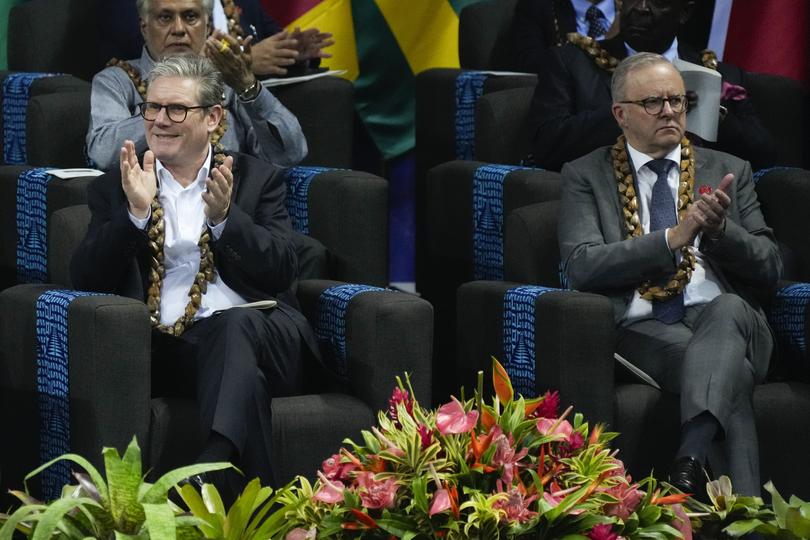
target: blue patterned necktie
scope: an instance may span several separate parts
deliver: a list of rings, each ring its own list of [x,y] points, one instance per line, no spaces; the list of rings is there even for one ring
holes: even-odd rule
[[[647,163],[647,167],[657,175],[657,180],[653,186],[650,204],[650,232],[673,227],[677,225],[677,217],[674,199],[668,181],[668,174],[675,162],[667,159],[656,159]],[[680,321],[683,317],[685,312],[684,303],[684,295],[681,293],[665,301],[652,301],[654,317],[660,321],[669,324]]]
[[[605,35],[609,27],[607,19],[601,10],[593,4],[586,12],[585,19],[588,24],[588,28],[587,35],[592,38],[597,39]]]

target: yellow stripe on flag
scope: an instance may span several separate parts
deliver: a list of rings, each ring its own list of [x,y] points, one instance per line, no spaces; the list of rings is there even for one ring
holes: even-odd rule
[[[324,50],[333,56],[322,60],[322,65],[334,70],[348,70],[342,77],[353,81],[359,76],[359,70],[351,6],[351,0],[324,0],[302,15],[287,26],[288,31],[300,26],[302,30],[309,28],[317,28],[321,31],[332,33],[335,44]]]
[[[415,74],[433,67],[459,67],[458,46],[458,35],[459,19],[448,0],[375,0],[387,23],[406,57],[411,70]]]

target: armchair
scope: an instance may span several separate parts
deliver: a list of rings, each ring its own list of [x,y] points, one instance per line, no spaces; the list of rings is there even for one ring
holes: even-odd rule
[[[592,422],[607,422],[609,429],[622,433],[615,442],[634,477],[654,472],[665,474],[677,447],[679,428],[678,398],[636,381],[613,367],[615,334],[611,302],[604,296],[562,289],[556,270],[560,261],[555,230],[560,203],[553,200],[517,209],[507,218],[505,238],[505,281],[501,282],[474,281],[458,288],[458,374],[468,385],[474,371],[488,365],[489,354],[501,358],[509,369],[529,373],[524,388],[538,392],[557,387],[563,404],[571,403]],[[789,302],[779,295],[769,309],[770,320],[792,318],[792,327],[777,332],[779,355],[772,360],[778,369],[766,383],[756,387],[754,397],[763,481],[771,478],[781,491],[807,497],[810,472],[803,466],[805,449],[810,439],[810,395],[806,346],[810,333],[810,285],[804,284]],[[777,169],[761,175],[757,187],[766,220],[779,228],[774,231],[787,261],[787,278],[806,280],[807,242],[798,238],[802,220],[792,205],[804,208],[810,203],[810,171]],[[515,304],[516,289],[524,289],[524,298]],[[524,318],[522,326],[514,323],[516,313]],[[788,352],[791,345],[797,346],[794,352]]]
[[[338,171],[316,174],[309,191],[303,190],[310,232],[335,231],[336,239],[323,236],[326,263],[310,265],[310,278],[298,281],[297,296],[303,311],[323,339],[322,351],[346,365],[346,380],[322,393],[271,400],[273,423],[257,435],[272,438],[275,482],[284,483],[297,474],[312,475],[323,460],[336,450],[345,436],[355,437],[373,423],[376,411],[385,407],[395,376],[407,371],[413,373],[414,388],[420,399],[426,399],[431,390],[430,365],[432,334],[432,310],[428,303],[414,296],[365,286],[343,306],[343,335],[330,335],[319,316],[329,300],[323,293],[343,283],[323,278],[350,279],[357,275],[373,282],[384,281],[387,244],[364,241],[365,236],[387,238],[387,183],[382,179],[361,173]],[[66,341],[69,353],[69,389],[65,400],[69,407],[69,447],[97,464],[101,446],[124,447],[133,434],[138,436],[147,466],[156,474],[195,458],[201,444],[194,401],[177,397],[152,397],[150,385],[150,329],[145,304],[131,299],[107,295],[79,297],[67,307]],[[0,398],[4,411],[18,411],[8,422],[16,443],[0,448],[0,459],[4,464],[3,487],[21,486],[22,475],[40,463],[39,449],[43,439],[38,426],[36,300],[47,288],[71,286],[66,265],[90,218],[86,206],[74,206],[54,212],[50,223],[49,266],[51,285],[18,285],[0,293],[0,337],[6,345],[0,355]],[[343,212],[360,205],[367,210],[361,219],[348,219],[335,206],[341,202]],[[358,255],[368,268],[358,269],[351,259],[356,255],[346,246],[374,251]],[[268,396],[263,385],[257,394],[261,400]]]

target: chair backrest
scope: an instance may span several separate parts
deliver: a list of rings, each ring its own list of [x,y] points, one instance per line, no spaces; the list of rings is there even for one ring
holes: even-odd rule
[[[60,209],[52,214],[49,221],[48,256],[48,267],[50,282],[72,288],[72,282],[70,276],[70,262],[76,249],[85,235],[92,216],[87,205],[82,204]]]
[[[467,69],[490,70],[515,70],[515,59],[512,28],[517,0],[485,0],[468,6],[461,10],[459,21],[459,53],[461,67]]]
[[[534,87],[523,87],[494,92],[481,96],[476,104],[475,123],[475,137],[476,159],[492,163],[517,164],[531,151],[531,136],[527,121],[534,91]]]
[[[777,141],[777,164],[782,165],[800,167],[810,167],[810,157],[805,154],[809,136],[806,120],[810,113],[807,109],[807,96],[800,82],[786,77],[759,73],[750,73],[745,80],[754,106],[763,124]]]
[[[272,88],[273,94],[296,116],[306,137],[309,153],[301,164],[345,168],[351,167],[352,163],[354,118],[355,118],[353,95],[354,88],[352,82],[336,77],[323,77],[302,83],[282,86]]]
[[[559,271],[560,256],[557,235],[557,226],[560,204],[559,200],[541,202],[516,209],[509,214],[506,219],[504,235],[504,279],[508,281],[558,288],[562,286]]]

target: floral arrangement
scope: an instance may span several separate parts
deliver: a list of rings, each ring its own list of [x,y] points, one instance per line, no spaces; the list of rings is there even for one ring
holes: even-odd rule
[[[347,447],[324,461],[314,484],[302,478],[278,497],[289,530],[283,531],[287,540],[314,538],[427,538],[464,539],[588,537],[592,540],[691,538],[690,521],[681,505],[688,497],[658,485],[652,476],[635,483],[607,443],[617,435],[605,431],[601,425],[589,426],[579,414],[572,415],[570,408],[559,415],[556,391],[532,400],[516,397],[504,367],[493,358],[493,381],[496,394],[490,405],[483,402],[481,374],[473,399],[454,399],[433,412],[425,409],[415,400],[407,377],[395,387],[388,410],[379,413],[378,426],[362,433],[363,445],[346,440]]]

